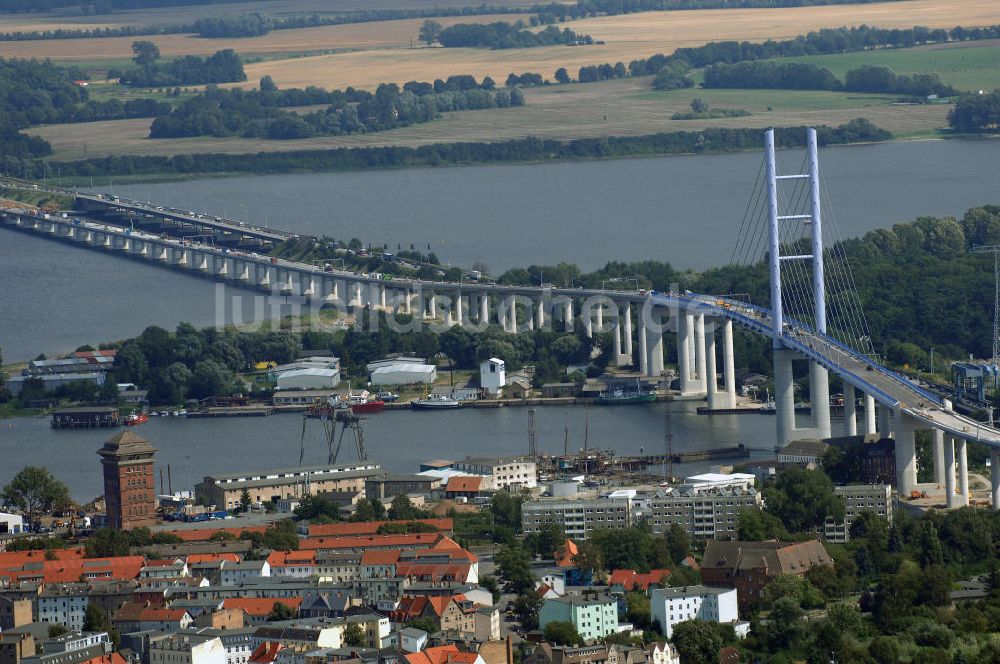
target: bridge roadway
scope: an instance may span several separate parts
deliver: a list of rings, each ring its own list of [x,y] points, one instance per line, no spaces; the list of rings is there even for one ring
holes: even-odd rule
[[[1000,448],[1000,431],[954,411],[948,401],[916,384],[909,379],[880,365],[858,351],[825,334],[820,333],[803,323],[786,319],[785,332],[782,336],[783,345],[818,363],[845,381],[894,411],[903,413],[923,423],[929,429],[939,430],[951,436],[986,445],[992,448]],[[733,299],[687,293],[682,295],[653,292],[650,299],[663,306],[688,310],[692,308],[714,317],[725,318],[770,338],[773,328],[770,310]]]
[[[84,202],[90,210],[94,206],[112,209],[118,209],[165,218],[193,225],[272,242],[281,242],[297,236],[291,233],[250,225],[236,221],[202,215],[192,212],[179,211],[106,194],[94,194],[72,193],[76,200]],[[61,192],[69,194],[72,192]]]
[[[339,270],[326,271],[316,266],[261,255],[170,238],[111,225],[50,215],[46,221],[62,226],[102,233],[182,250],[189,250],[222,258],[234,258],[245,262],[319,278],[336,279],[388,288],[419,290],[430,292],[450,291],[497,296],[521,296],[533,300],[544,298],[568,300],[577,299],[605,298],[616,303],[645,304],[673,311],[695,312],[712,318],[726,319],[767,337],[772,335],[771,313],[768,309],[725,297],[684,293],[621,291],[600,289],[532,287],[491,284],[426,281],[396,278],[388,280],[375,276]],[[828,335],[819,333],[806,324],[788,319],[782,341],[784,346],[816,362],[893,411],[902,412],[948,435],[1000,448],[1000,431],[954,411],[946,400],[879,364]],[[645,321],[639,320],[640,329],[646,328]],[[42,217],[34,216],[36,221],[43,221]]]

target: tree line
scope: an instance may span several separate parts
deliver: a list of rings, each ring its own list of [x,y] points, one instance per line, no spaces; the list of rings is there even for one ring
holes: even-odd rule
[[[973,133],[1000,132],[1000,90],[987,94],[972,93],[960,96],[948,117],[949,125],[954,129],[961,132]]]
[[[849,4],[866,4],[882,0],[578,0],[575,4],[552,3],[541,7],[533,7],[532,11],[537,12],[539,22],[549,23],[603,15],[608,16],[641,12],[705,9],[752,8],[773,8]]]
[[[244,0],[95,0],[91,2],[85,2],[84,5],[99,10],[99,13],[109,13],[114,10],[129,10],[179,6],[221,4],[240,2]],[[80,0],[0,0],[0,13],[37,12],[43,13],[66,7],[77,7],[81,5]]]
[[[443,112],[517,106],[523,105],[523,94],[517,89],[487,90],[477,86],[462,90],[427,91],[428,83],[401,90],[396,84],[380,84],[374,94],[366,91],[334,91],[325,95],[329,104],[328,109],[302,114],[281,110],[272,102],[279,100],[280,93],[212,89],[179,105],[168,114],[157,118],[151,125],[149,137],[156,138],[209,135],[214,136],[240,136],[274,139],[297,139],[320,135],[329,136],[376,132],[433,120]]]
[[[188,173],[264,173],[318,171],[346,171],[460,164],[535,162],[616,157],[725,152],[762,148],[763,136],[759,130],[712,128],[701,131],[661,133],[641,136],[611,137],[565,141],[532,138],[495,142],[438,143],[411,148],[398,146],[285,151],[252,155],[195,153],[171,157],[134,155],[99,157],[76,161],[40,163],[0,155],[0,171],[22,174],[30,178],[41,178],[43,174],[58,170],[64,177]],[[826,145],[889,140],[893,135],[860,118],[836,127],[819,126],[820,141]],[[777,129],[778,143],[784,148],[805,145],[806,127]]]
[[[588,35],[578,34],[567,28],[562,30],[550,25],[537,33],[526,29],[522,21],[512,24],[505,22],[458,24],[441,29],[433,39],[448,49],[454,47],[500,49],[538,47],[544,46],[593,44],[593,39]]]
[[[117,79],[121,85],[132,87],[169,87],[181,85],[196,85],[247,81],[241,57],[232,49],[219,50],[209,57],[185,56],[166,62],[160,62],[160,54],[158,48],[151,42],[138,41],[133,44],[136,66],[125,70],[112,70],[108,72],[108,79]]]
[[[934,95],[945,97],[955,96],[959,93],[955,88],[942,82],[937,73],[916,73],[912,75],[902,75],[885,66],[865,65],[847,72],[843,82],[829,69],[810,63],[788,62],[769,60],[753,60],[729,64],[722,63],[708,66],[704,71],[703,88],[749,88],[819,90],[896,94],[919,97]]]

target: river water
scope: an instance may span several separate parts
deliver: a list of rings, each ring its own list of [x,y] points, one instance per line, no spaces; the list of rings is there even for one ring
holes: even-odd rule
[[[661,403],[652,405],[589,408],[546,406],[536,408],[535,422],[538,448],[541,453],[562,454],[568,424],[570,453],[583,448],[585,436],[589,448],[614,449],[620,454],[656,454],[664,451],[664,409],[670,408],[675,453],[734,446],[742,442],[753,450],[751,458],[774,458],[774,417],[762,415],[697,416],[694,402]],[[217,419],[155,418],[135,429],[157,447],[156,468],[171,466],[174,490],[193,485],[206,474],[297,467],[303,427],[301,414],[282,414],[264,418],[221,418]],[[413,411],[384,411],[364,421],[364,438],[369,459],[394,472],[417,473],[420,461],[527,453],[528,414],[523,407],[493,408],[435,412]],[[0,420],[0,487],[22,467],[30,464],[43,465],[68,484],[74,497],[85,502],[102,493],[101,467],[96,451],[114,430],[52,430],[47,417]],[[304,462],[323,463],[327,460],[326,444],[318,421],[307,422]],[[675,465],[675,475],[691,475],[731,461],[706,461]],[[344,463],[357,459],[350,432],[346,433],[340,459]]]
[[[545,164],[249,177],[113,187],[114,192],[171,206],[239,217],[305,233],[424,248],[429,244],[445,261],[466,266],[481,259],[497,272],[512,266],[570,261],[590,270],[609,260],[656,259],[695,269],[727,263],[761,159],[757,153]],[[199,326],[217,323],[215,283],[130,260],[0,229],[0,347],[8,361],[134,335],[152,323],[171,328],[183,320]],[[841,238],[925,215],[959,215],[972,206],[999,202],[1000,142],[943,140],[823,149],[822,166]],[[780,154],[785,173],[801,165],[801,151]]]
[[[114,192],[171,206],[243,218],[299,232],[432,249],[449,262],[466,265],[480,259],[497,271],[516,265],[570,261],[590,270],[609,260],[656,259],[695,269],[728,261],[761,158],[756,153],[570,163],[254,177],[114,187]],[[185,274],[0,228],[0,345],[7,361],[133,335],[152,323],[169,328],[184,320],[199,326],[217,324],[216,283]],[[973,206],[999,202],[1000,143],[993,141],[929,141],[826,149],[821,152],[822,166],[842,238],[924,215],[958,215]],[[289,414],[267,418],[212,420],[154,419],[139,430],[159,448],[158,463],[172,466],[176,488],[209,473],[296,465],[302,420]],[[392,471],[413,472],[422,459],[525,452],[527,417],[523,409],[509,408],[438,413],[386,412],[371,418],[366,428],[369,456]],[[0,421],[0,487],[25,464],[45,465],[69,483],[75,496],[87,500],[100,493],[100,470],[95,452],[110,431],[52,431],[46,418]],[[774,419],[761,416],[697,416],[693,404],[673,403],[676,451],[733,445],[740,440],[764,451],[774,444]],[[589,440],[592,447],[612,447],[625,454],[663,449],[663,406],[592,409]],[[583,445],[583,409],[544,407],[536,415],[540,450],[559,453],[567,411],[573,449]],[[326,459],[318,430],[310,433],[306,462]],[[801,152],[780,154],[784,173],[798,169]],[[710,463],[679,467],[678,475],[703,471]]]

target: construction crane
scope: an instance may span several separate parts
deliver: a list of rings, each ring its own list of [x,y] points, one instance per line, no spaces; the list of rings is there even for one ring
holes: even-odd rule
[[[310,420],[318,420],[321,424],[324,440],[326,444],[328,464],[332,465],[336,464],[341,452],[344,437],[347,431],[351,430],[358,462],[367,462],[367,456],[364,443],[364,434],[362,422],[365,418],[358,416],[348,408],[336,408],[329,404],[323,404],[318,402],[304,411],[300,440],[299,461],[300,468],[304,465],[307,425]],[[308,477],[306,477],[304,490],[308,493]],[[340,427],[340,435],[337,436],[338,423]]]
[[[974,253],[988,253],[993,255],[994,263],[994,275],[995,285],[992,342],[992,363],[997,364],[1000,360],[1000,245],[975,245],[970,252]]]

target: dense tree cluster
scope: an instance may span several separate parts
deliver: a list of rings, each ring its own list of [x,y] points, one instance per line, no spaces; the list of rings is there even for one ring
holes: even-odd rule
[[[193,29],[200,37],[209,38],[232,38],[261,36],[267,34],[274,26],[274,22],[270,16],[261,12],[255,12],[237,15],[228,15],[198,18],[193,25]]]
[[[196,85],[218,83],[239,82],[247,79],[240,56],[233,49],[225,49],[205,58],[194,56],[184,56],[165,63],[157,61],[158,57],[143,61],[136,60],[139,66],[122,71],[114,70],[108,72],[108,78],[117,78],[122,85],[133,87],[169,87],[181,85]]]
[[[744,8],[772,8],[846,4],[865,4],[881,0],[579,0],[574,4],[552,3],[547,5],[533,7],[532,10],[538,14],[538,21],[544,23],[577,19],[592,16],[615,15],[640,12],[703,9]]]
[[[168,115],[157,118],[151,125],[150,138],[160,138],[207,135],[218,136],[238,135],[273,139],[297,139],[320,135],[339,135],[380,131],[433,120],[443,112],[523,105],[523,95],[516,89],[485,90],[479,86],[436,92],[426,90],[431,84],[408,84],[412,89],[401,89],[395,84],[381,84],[374,93],[350,89],[326,94],[327,109],[300,115],[277,108],[281,92],[250,92],[212,89],[179,105]]]
[[[436,41],[445,47],[459,47],[501,49],[564,45],[593,44],[591,36],[578,34],[567,28],[562,30],[550,25],[538,32],[525,29],[523,23],[519,21],[513,24],[501,21],[488,24],[473,23],[452,25],[441,30],[436,34]]]
[[[961,96],[948,116],[949,125],[954,129],[961,132],[978,133],[995,133],[1000,131],[1000,90],[987,94],[970,94]]]
[[[85,2],[83,6],[96,9],[101,13],[108,13],[114,10],[129,10],[179,6],[220,4],[232,2],[237,2],[241,0],[95,0],[91,2]],[[0,0],[0,12],[46,12],[65,7],[77,7],[81,5],[80,0]]]
[[[203,154],[197,153],[173,157],[135,156],[103,157],[71,162],[49,162],[46,173],[57,169],[65,176],[183,173],[263,173],[317,171],[341,171],[455,164],[472,164],[598,158],[621,156],[709,153],[762,148],[762,132],[756,129],[712,129],[701,131],[560,141],[530,138],[488,143],[440,143],[411,148],[399,146],[286,151],[253,155]],[[835,128],[818,127],[822,145],[880,141],[890,139],[892,135],[861,118]],[[0,169],[41,178],[44,166],[15,159],[0,159]],[[804,146],[806,127],[777,129],[778,142],[781,147]]]
[[[754,88],[820,90],[898,94],[920,97],[926,97],[930,95],[952,96],[958,93],[956,89],[942,82],[937,73],[919,73],[911,75],[901,75],[884,66],[867,65],[848,71],[842,83],[829,69],[809,63],[787,62],[771,60],[754,60],[728,64],[711,65],[705,69],[703,86],[707,88]]]

